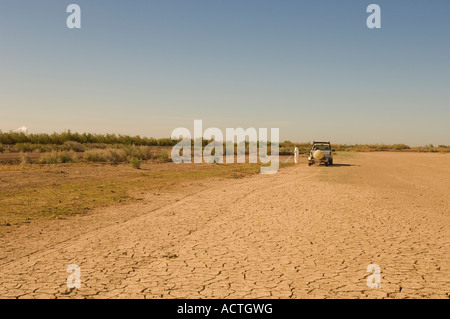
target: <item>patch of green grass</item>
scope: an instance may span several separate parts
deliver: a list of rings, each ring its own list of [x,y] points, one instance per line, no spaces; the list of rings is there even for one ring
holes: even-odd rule
[[[97,207],[107,206],[113,203],[122,202],[130,198],[128,194],[126,184],[114,183],[110,181],[106,183],[99,181],[93,182],[81,182],[51,185],[39,188],[25,189],[12,192],[2,192],[0,195],[0,204],[4,210],[0,215],[0,220],[6,220],[12,223],[20,222],[29,217],[33,219],[51,218],[85,213]]]
[[[131,157],[130,163],[134,169],[140,169],[142,161],[139,159],[135,157],[133,157],[132,159]]]
[[[172,189],[186,182],[204,180],[210,178],[240,178],[259,173],[260,164],[247,164],[214,164],[206,166],[202,165],[193,165],[192,169],[179,171],[173,170],[152,172],[138,171],[127,171],[117,175],[111,174],[109,169],[95,178],[71,180],[70,178],[60,180],[55,183],[37,185],[4,191],[0,192],[0,226],[7,223],[14,224],[23,222],[28,218],[35,219],[50,219],[86,213],[96,208],[109,206],[132,201],[134,192],[141,192],[164,189],[166,187]],[[39,165],[28,165],[27,171],[38,174],[43,170],[34,170],[33,166]],[[102,165],[97,168],[102,171]]]
[[[72,163],[77,161],[77,157],[76,156],[73,152],[69,152],[63,151],[62,152],[52,151],[52,152],[43,154],[40,159],[40,163],[45,164],[57,164],[68,163]]]

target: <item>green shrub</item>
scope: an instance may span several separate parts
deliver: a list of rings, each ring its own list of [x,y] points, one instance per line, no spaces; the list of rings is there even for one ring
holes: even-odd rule
[[[122,145],[120,148],[125,151],[126,154],[128,158],[136,157],[137,158],[141,160],[146,160],[151,158],[151,151],[150,147],[145,146],[127,145]]]
[[[77,159],[75,154],[72,153],[74,152],[59,152],[60,156],[59,154],[60,162],[63,163],[72,163],[76,161],[76,159]]]
[[[104,150],[90,150],[85,152],[84,155],[84,159],[89,162],[100,162],[117,164],[122,162],[126,162],[128,159],[127,155],[125,151],[120,149],[108,149]]]
[[[64,151],[60,152],[56,151],[51,151],[53,152],[42,154],[40,158],[40,163],[45,164],[56,164],[67,163],[71,163],[75,162],[77,158],[73,152],[68,152]]]
[[[19,143],[15,145],[15,147],[16,151],[21,152],[32,152],[36,147],[36,146],[30,143]]]
[[[133,168],[138,169],[140,169],[141,163],[142,163],[141,160],[135,157],[133,157],[132,159],[131,157],[130,164],[131,164]]]
[[[110,149],[106,150],[106,155],[108,162],[115,164],[121,163],[122,162],[126,162],[128,159],[126,152],[123,150],[119,150]]]
[[[83,156],[86,161],[91,162],[97,163],[98,162],[107,162],[107,159],[105,153],[107,153],[103,150],[89,150],[84,153],[84,156]]]
[[[58,158],[57,152],[50,152],[52,153],[48,153],[41,155],[40,159],[40,163],[45,164],[55,164],[59,163]]]
[[[159,161],[166,162],[170,161],[169,157],[168,152],[161,152],[161,153],[157,155],[156,159]]]

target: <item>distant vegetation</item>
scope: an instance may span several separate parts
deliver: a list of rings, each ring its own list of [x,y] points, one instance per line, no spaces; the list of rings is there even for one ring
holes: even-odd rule
[[[47,133],[30,134],[0,131],[0,153],[41,153],[38,163],[45,164],[70,163],[80,161],[115,164],[129,162],[134,168],[139,168],[141,162],[147,160],[164,161],[170,161],[170,150],[178,141],[165,138],[160,139],[135,136],[108,134],[74,133],[70,131],[59,133],[45,134]],[[386,145],[382,144],[357,144],[353,145],[339,144],[333,144],[333,149],[338,152],[408,151],[413,152],[450,152],[450,146],[442,145],[435,146],[431,144],[419,147],[413,147],[403,144]],[[300,153],[307,154],[313,144],[310,143],[295,143],[288,141],[280,142],[280,155],[288,155],[292,154],[294,147],[298,146]],[[26,155],[21,155],[21,164],[25,165],[33,161]],[[245,144],[245,149],[248,155],[249,143]],[[203,146],[207,145],[211,141],[203,141]],[[235,154],[237,154],[237,147],[235,143]],[[268,148],[270,153],[270,145]]]
[[[74,133],[69,130],[69,131],[61,133],[55,133],[49,134],[45,133],[33,134],[29,134],[14,132],[0,132],[0,144],[14,145],[19,144],[50,145],[63,145],[68,142],[76,142],[82,144],[105,144],[109,145],[116,144],[134,145],[141,146],[172,146],[176,144],[176,141],[173,141],[169,138],[165,138],[159,139],[135,136],[109,134],[101,135],[103,134],[79,133]]]
[[[337,152],[363,152],[386,151],[398,151],[421,152],[450,152],[450,146],[440,145],[436,147],[431,144],[425,146],[413,147],[403,144],[394,144],[390,145],[380,144],[356,144],[352,145],[342,144],[332,144],[332,148]],[[284,142],[280,143],[280,153],[287,152],[292,152],[291,150],[296,146],[298,147],[300,153],[307,153],[311,149],[312,143],[293,143],[289,141]]]

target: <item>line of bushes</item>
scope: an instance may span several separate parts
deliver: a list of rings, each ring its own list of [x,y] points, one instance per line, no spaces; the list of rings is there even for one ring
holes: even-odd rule
[[[92,149],[81,153],[70,150],[68,151],[51,151],[40,154],[39,158],[33,160],[29,153],[23,152],[20,155],[20,166],[26,166],[33,163],[46,164],[58,164],[83,162],[115,164],[124,163],[129,163],[136,168],[140,168],[142,161],[149,160],[160,162],[166,162],[170,161],[169,151],[160,149],[155,152],[150,147],[129,145],[122,146],[120,148]]]
[[[152,154],[150,147],[143,146],[129,145],[123,145],[117,148],[95,149],[85,151],[83,156],[86,161],[91,162],[113,163],[115,164],[124,162],[129,161],[133,158],[143,161],[142,160],[156,159],[158,157]]]
[[[4,132],[0,131],[0,152],[31,152],[36,151],[43,152],[85,152],[89,150],[115,148],[120,149],[124,146],[173,146],[179,142],[168,138],[159,139],[136,136],[109,134],[74,133],[69,130],[68,132],[47,134],[48,133],[29,134],[14,132]],[[406,150],[419,151],[450,151],[450,146],[442,145],[435,147],[432,144],[420,147],[413,147],[403,144],[395,144],[391,145],[379,144],[355,144],[351,145],[343,144],[334,144],[333,147],[336,151],[359,151],[363,152],[372,151],[402,151]],[[311,149],[312,143],[294,143],[290,141],[285,141],[280,143],[280,154],[286,154],[291,153],[296,145],[301,153],[306,153]],[[206,146],[211,141],[203,140],[202,146]],[[245,147],[247,154],[249,149],[249,144],[247,141]],[[237,144],[235,144],[235,154],[237,151]]]
[[[85,151],[82,157],[78,156],[76,152],[72,151],[52,151],[41,155],[39,159],[39,163],[44,164],[53,164],[72,163],[80,161],[81,159],[87,162],[116,164],[129,162],[134,166],[132,167],[139,166],[145,160],[168,161],[170,160],[168,152],[164,151],[157,154],[152,154],[149,147],[139,146],[126,146],[121,148],[94,149]],[[31,163],[30,158],[24,153],[21,158],[22,165]]]
[[[0,129],[0,144],[11,145],[16,145],[15,151],[30,151],[34,149],[44,151],[63,150],[67,150],[67,147],[75,145],[80,148],[80,144],[89,148],[97,148],[89,145],[125,145],[148,146],[175,146],[179,141],[168,138],[159,138],[161,139],[134,136],[110,134],[74,133],[70,131],[59,133],[54,133],[50,134],[46,133],[30,134],[15,132],[2,132]],[[205,146],[211,141],[203,140],[203,146]],[[70,150],[79,151],[74,149]]]
[[[178,141],[174,141],[169,138],[163,138],[159,139],[136,136],[122,135],[110,134],[74,133],[69,130],[68,132],[47,134],[47,133],[28,134],[16,132],[4,132],[0,131],[0,143],[4,144],[13,145],[20,143],[25,143],[49,145],[49,144],[62,145],[67,142],[76,142],[81,144],[94,143],[111,145],[112,144],[125,144],[130,145],[132,144],[140,146],[174,146]]]

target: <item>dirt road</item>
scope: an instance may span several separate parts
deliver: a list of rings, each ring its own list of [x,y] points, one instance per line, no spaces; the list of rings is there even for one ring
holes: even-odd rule
[[[337,158],[335,167],[309,167],[304,163],[283,169],[276,175],[250,177],[238,180],[216,180],[199,184],[188,184],[180,191],[142,194],[142,200],[129,205],[99,210],[86,216],[20,226],[0,237],[0,298],[7,298],[266,298],[450,298],[450,154],[359,153],[354,156]],[[72,263],[81,267],[81,289],[69,290],[66,285],[67,268]],[[368,288],[366,278],[371,274],[366,271],[368,264],[377,264],[381,269],[381,288]]]

